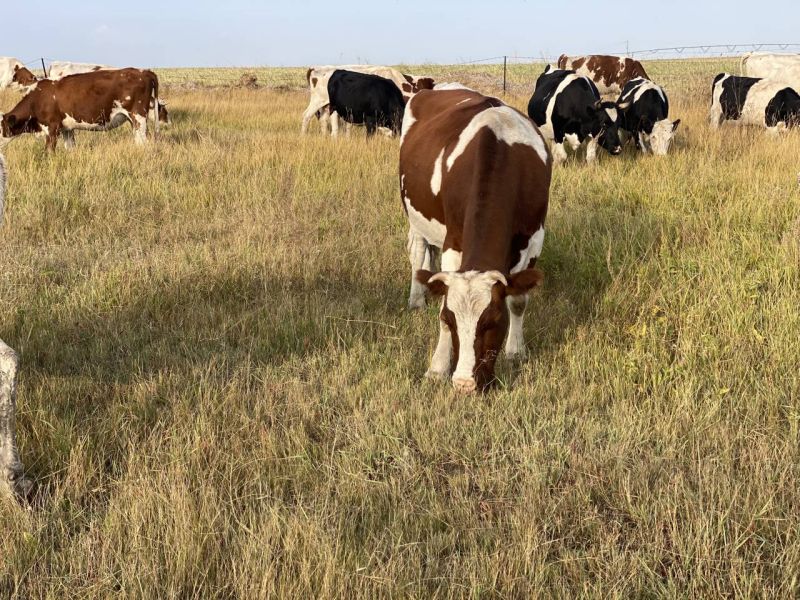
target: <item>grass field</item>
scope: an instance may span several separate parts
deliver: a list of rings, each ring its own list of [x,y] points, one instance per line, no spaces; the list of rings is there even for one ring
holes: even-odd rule
[[[0,336],[21,355],[18,426],[22,459],[39,488],[30,508],[0,500],[0,598],[251,598],[796,597],[800,592],[800,198],[797,132],[774,140],[758,130],[706,127],[708,92],[718,62],[647,65],[656,80],[662,72],[681,129],[670,157],[604,156],[593,168],[573,161],[555,171],[541,268],[547,278],[529,306],[525,329],[531,358],[518,367],[499,360],[500,389],[468,399],[422,379],[437,331],[436,310],[407,312],[406,228],[398,192],[396,139],[299,137],[300,116],[306,104],[302,69],[274,75],[300,81],[260,90],[182,88],[192,70],[161,74],[174,123],[154,147],[135,148],[130,130],[77,135],[78,149],[48,156],[40,139],[18,139],[5,149],[9,172],[8,206],[0,243]],[[532,83],[515,70],[510,103],[524,108]],[[495,93],[496,77],[466,74]],[[0,110],[8,110],[17,96],[0,94]]]

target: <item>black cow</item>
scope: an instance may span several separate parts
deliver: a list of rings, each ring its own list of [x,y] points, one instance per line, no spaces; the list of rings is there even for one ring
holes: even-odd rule
[[[587,77],[577,75],[575,71],[556,69],[549,65],[537,80],[535,89],[528,105],[528,114],[546,137],[554,142],[552,150],[555,163],[566,159],[565,140],[575,151],[586,141],[586,161],[591,162],[595,159],[598,144],[614,155],[619,154],[621,150],[618,128],[618,109],[624,108],[613,102],[603,102],[595,84]]]
[[[619,127],[632,136],[637,147],[645,153],[649,151],[656,155],[666,155],[672,140],[674,132],[680,123],[680,119],[673,122],[668,119],[669,107],[669,102],[663,88],[649,80],[641,77],[629,81],[624,87],[618,101],[618,105],[627,107],[619,110],[620,116]]]
[[[391,80],[376,75],[337,70],[331,76],[328,83],[328,93],[330,101],[330,110],[332,115],[337,114],[350,123],[366,125],[368,137],[373,135],[379,127],[386,127],[395,134],[399,134],[403,117],[404,105],[402,93]]]
[[[725,120],[731,120],[746,124],[764,127],[773,132],[800,125],[800,94],[786,83],[780,80],[745,77],[722,73],[715,77],[712,87],[712,103],[710,113],[710,123],[713,128],[717,127]]]

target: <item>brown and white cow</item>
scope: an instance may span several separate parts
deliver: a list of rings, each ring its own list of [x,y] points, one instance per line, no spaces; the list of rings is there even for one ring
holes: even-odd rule
[[[574,70],[579,75],[588,76],[596,85],[601,95],[615,95],[620,94],[625,85],[631,80],[640,77],[645,79],[649,78],[640,62],[631,58],[607,55],[591,55],[572,57],[562,54],[558,60],[558,68]]]
[[[13,89],[17,91],[26,92],[38,81],[37,77],[18,60],[10,57],[0,57],[0,89],[7,88]]]
[[[484,389],[494,381],[494,364],[505,338],[506,355],[518,358],[526,353],[522,327],[529,291],[543,280],[541,272],[533,267],[542,250],[552,168],[552,160],[542,134],[526,116],[495,98],[484,96],[475,91],[462,89],[418,92],[406,105],[401,136],[400,163],[400,191],[409,224],[408,247],[412,273],[409,307],[416,308],[425,305],[425,291],[442,298],[439,339],[426,376],[452,380],[454,387],[462,394]],[[434,274],[429,270],[434,247],[442,249],[441,272]]]
[[[13,349],[0,340],[0,495],[14,495],[22,498],[26,498],[32,487],[32,483],[23,476],[23,466],[19,458],[16,440],[15,411],[18,359]],[[3,218],[6,176],[5,161],[0,153],[0,224]]]
[[[306,77],[308,82],[310,94],[309,103],[303,115],[301,132],[306,133],[311,119],[315,116],[320,117],[320,124],[323,131],[327,131],[329,123],[328,118],[332,119],[331,128],[334,136],[338,130],[337,114],[330,115],[328,108],[330,103],[328,93],[328,82],[334,71],[339,70],[375,75],[391,80],[403,94],[404,101],[408,101],[414,94],[423,89],[432,89],[435,81],[430,77],[407,75],[391,67],[375,65],[347,65],[337,66],[327,65],[311,67],[307,70]]]
[[[58,81],[42,80],[10,111],[1,116],[0,125],[0,142],[7,142],[10,138],[25,133],[41,134],[47,137],[46,147],[55,151],[58,136],[62,135],[67,148],[74,147],[74,130],[107,131],[128,122],[133,126],[135,143],[140,144],[147,142],[147,115],[158,94],[158,79],[152,71],[129,68],[110,71],[101,71],[67,76]]]
[[[47,75],[50,80],[58,80],[70,75],[100,71],[118,70],[120,68],[108,65],[93,63],[84,63],[65,61],[51,61]],[[168,113],[167,104],[162,98],[158,98],[158,120],[160,124],[165,125],[171,124],[171,120]],[[150,117],[154,119],[154,108],[151,103]]]

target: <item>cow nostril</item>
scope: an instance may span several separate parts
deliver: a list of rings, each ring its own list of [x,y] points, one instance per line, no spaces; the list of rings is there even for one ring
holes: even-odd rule
[[[462,394],[470,394],[474,392],[477,388],[476,381],[472,378],[453,378],[453,385],[456,391]]]

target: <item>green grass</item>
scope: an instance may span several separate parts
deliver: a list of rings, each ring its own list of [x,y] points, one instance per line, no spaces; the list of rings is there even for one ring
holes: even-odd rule
[[[182,90],[178,70],[162,73],[175,123],[154,147],[134,148],[129,130],[77,135],[78,150],[47,155],[40,139],[19,139],[5,149],[10,174],[7,213],[1,237],[0,336],[22,355],[18,422],[22,459],[40,489],[30,510],[0,501],[0,595],[23,598],[306,597],[792,597],[800,594],[800,404],[800,199],[797,132],[774,140],[758,130],[706,128],[708,89],[720,63],[699,61],[651,66],[670,91],[673,117],[682,118],[677,145],[667,159],[603,156],[594,168],[572,161],[555,171],[541,267],[547,279],[530,304],[525,330],[531,356],[521,367],[499,362],[500,389],[483,397],[459,398],[448,387],[421,380],[437,333],[435,308],[412,314],[405,309],[409,276],[404,218],[397,189],[397,140],[298,136],[306,95],[301,89]],[[468,82],[498,94],[494,73],[442,67],[435,75]],[[534,77],[515,70],[510,103],[523,108]],[[9,92],[0,97],[2,110],[16,101]]]

